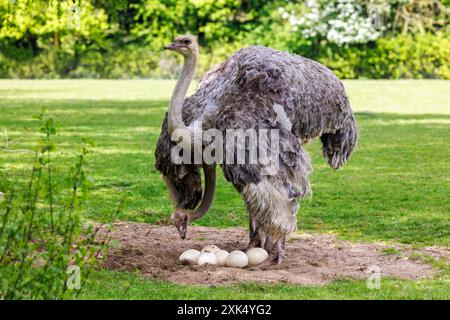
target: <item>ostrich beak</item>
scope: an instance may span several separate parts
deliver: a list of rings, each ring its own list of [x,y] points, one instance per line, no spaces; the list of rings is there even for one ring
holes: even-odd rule
[[[184,240],[186,238],[188,222],[188,217],[186,216],[181,223],[176,225],[176,227],[178,231],[181,238],[182,239]]]
[[[174,50],[176,46],[176,44],[172,42],[172,43],[166,46],[164,46],[164,50]]]

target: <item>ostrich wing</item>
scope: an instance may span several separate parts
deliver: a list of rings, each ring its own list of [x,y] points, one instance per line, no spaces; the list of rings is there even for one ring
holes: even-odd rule
[[[250,119],[256,123],[260,114],[273,109],[273,105],[279,105],[292,125],[292,133],[298,138],[306,142],[317,137],[322,137],[324,155],[333,168],[338,168],[346,162],[356,144],[357,132],[356,123],[342,83],[328,68],[310,59],[265,47],[249,47],[237,51],[224,62],[205,74],[196,93],[191,97],[196,103],[195,118],[202,120],[205,128],[214,126],[219,113],[226,107],[232,105],[237,109],[247,109],[249,102],[256,102],[258,106],[254,114],[249,114]]]

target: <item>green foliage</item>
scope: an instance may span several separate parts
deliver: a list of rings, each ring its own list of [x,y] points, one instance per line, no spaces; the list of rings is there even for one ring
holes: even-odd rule
[[[70,77],[70,72],[77,69],[81,62],[81,58],[87,53],[101,52],[108,45],[105,41],[109,33],[113,31],[112,26],[108,21],[108,16],[104,10],[96,8],[88,1],[81,1],[76,5],[66,1],[51,1],[47,3],[40,1],[18,1],[12,12],[7,0],[0,0],[0,21],[6,21],[0,27],[0,37],[2,41],[0,45],[0,61],[3,72],[0,76],[8,76],[18,78],[58,78],[66,75]]]
[[[40,133],[35,151],[31,173],[25,186],[15,183],[3,172],[0,188],[6,195],[0,199],[0,299],[60,299],[73,297],[78,293],[93,267],[97,264],[98,257],[105,253],[107,247],[105,242],[96,240],[97,229],[83,224],[81,219],[80,210],[88,193],[90,182],[85,170],[85,158],[89,152],[89,144],[82,148],[74,165],[70,168],[66,183],[56,183],[60,178],[58,172],[54,170],[53,159],[55,148],[54,137],[58,134],[58,129],[53,120],[41,114],[36,118],[41,122]]]
[[[338,45],[323,34],[307,32],[306,23],[294,23],[284,15],[288,14],[295,18],[307,16],[308,9],[304,3],[285,0],[188,0],[120,0],[110,1],[88,0],[40,0],[36,1],[16,0],[13,5],[10,0],[0,0],[0,78],[126,78],[145,77],[174,78],[179,70],[180,58],[171,53],[162,52],[162,47],[178,34],[190,33],[198,35],[201,48],[199,75],[226,58],[235,51],[248,45],[263,45],[300,54],[323,63],[334,70],[341,78],[436,78],[449,79],[448,54],[450,32],[448,28],[448,2],[441,0],[376,1],[384,5],[382,15],[384,25],[371,33],[378,36],[376,40],[366,34],[364,40]],[[325,31],[336,25],[334,14],[322,21],[317,14],[311,23],[326,26]],[[348,33],[352,34],[361,29],[347,21],[347,26],[353,30],[334,37],[340,39]],[[320,0],[323,4],[332,9],[333,3]],[[363,0],[361,8],[368,6],[369,2]]]
[[[120,78],[157,77],[163,76],[163,72],[159,72],[159,55],[156,55],[147,49],[133,45],[128,45],[127,47],[114,50],[110,50],[102,54],[101,52],[88,52],[81,57],[76,69],[70,71],[66,76],[72,78],[111,78],[115,79]]]
[[[359,78],[384,79],[387,78],[396,79],[409,78],[414,79],[431,78],[450,79],[450,38],[447,34],[440,32],[435,34],[419,34],[413,35],[409,34],[403,35],[399,35],[393,38],[381,38],[376,43],[357,46],[335,47],[333,48],[329,47],[319,54],[317,58],[318,60],[332,69],[339,77],[348,79]]]
[[[368,77],[379,78],[386,78],[388,77],[396,79],[403,78],[435,78],[450,79],[450,39],[449,34],[439,32],[435,34],[413,35],[404,35],[398,36],[392,39],[380,39],[375,50],[368,50],[367,53]]]

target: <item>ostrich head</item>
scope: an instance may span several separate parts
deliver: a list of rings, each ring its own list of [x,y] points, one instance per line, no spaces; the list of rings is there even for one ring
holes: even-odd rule
[[[164,49],[173,51],[181,54],[185,57],[190,57],[197,56],[198,54],[198,46],[197,39],[195,36],[191,35],[184,35],[176,37],[174,41],[168,45],[164,47]]]
[[[173,214],[172,215],[172,223],[177,229],[182,240],[186,238],[187,228],[189,220],[189,211],[185,209],[180,208],[176,208]]]

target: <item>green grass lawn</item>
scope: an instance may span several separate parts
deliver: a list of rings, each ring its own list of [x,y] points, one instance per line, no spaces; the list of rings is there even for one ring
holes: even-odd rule
[[[449,247],[450,229],[450,81],[347,81],[345,84],[361,131],[357,149],[346,167],[338,171],[331,170],[322,159],[318,140],[307,147],[313,161],[314,172],[311,177],[314,198],[302,206],[299,215],[299,231],[334,233],[342,238],[358,241],[404,242],[417,246],[434,245]],[[15,81],[1,80],[0,85],[0,167],[20,183],[28,173],[33,155],[29,152],[35,141],[37,124],[32,117],[40,112],[41,107],[48,107],[48,114],[61,124],[59,153],[57,163],[62,166],[72,159],[83,137],[97,142],[94,152],[89,158],[91,175],[94,179],[94,192],[84,217],[97,221],[109,221],[112,212],[124,193],[128,195],[127,205],[117,219],[152,223],[167,222],[172,208],[166,189],[154,165],[154,150],[174,81],[96,81],[92,80],[62,81]],[[386,279],[383,285],[384,290],[368,291],[363,282],[344,280],[322,288],[291,286],[274,286],[244,285],[236,287],[214,288],[183,287],[149,280],[135,275],[103,271],[93,275],[83,294],[86,298],[324,298],[388,298],[392,297],[431,298],[448,298],[450,288],[448,273],[429,280],[413,282]],[[247,226],[247,217],[241,198],[219,173],[217,196],[211,211],[197,224],[216,227]],[[116,280],[120,283],[134,283],[127,289],[110,285]],[[8,136],[8,149],[6,145],[5,131]]]
[[[449,273],[437,276],[432,280],[408,281],[404,280],[382,279],[380,289],[368,289],[365,281],[343,280],[336,281],[323,287],[287,285],[288,284],[264,285],[253,283],[244,283],[239,285],[223,287],[185,286],[159,281],[152,281],[138,275],[107,271],[102,271],[95,274],[81,293],[81,298],[88,299],[220,299],[346,299],[449,299]]]

